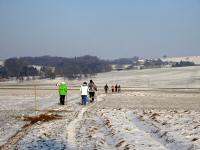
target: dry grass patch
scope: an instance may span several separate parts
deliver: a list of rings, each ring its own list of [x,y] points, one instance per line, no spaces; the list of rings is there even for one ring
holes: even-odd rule
[[[30,121],[30,124],[34,124],[38,122],[46,122],[57,119],[61,119],[63,117],[60,115],[56,114],[52,114],[46,113],[48,114],[42,114],[38,116],[23,116],[23,121]]]

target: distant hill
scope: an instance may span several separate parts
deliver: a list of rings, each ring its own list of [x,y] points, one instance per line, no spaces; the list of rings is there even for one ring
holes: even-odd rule
[[[165,62],[167,61],[170,62],[175,62],[186,61],[193,62],[197,65],[200,65],[200,56],[185,56],[183,57],[176,57],[162,58],[161,60]]]

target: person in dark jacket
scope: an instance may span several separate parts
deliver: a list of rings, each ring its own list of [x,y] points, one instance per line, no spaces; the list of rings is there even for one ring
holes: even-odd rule
[[[116,83],[115,88],[115,92],[118,92],[118,85]]]
[[[121,87],[122,86],[118,85],[118,92],[121,92]]]
[[[90,102],[94,102],[95,92],[97,91],[97,87],[96,86],[92,80],[91,79],[88,85],[89,91]]]
[[[107,94],[109,88],[107,84],[104,86],[105,93]]]

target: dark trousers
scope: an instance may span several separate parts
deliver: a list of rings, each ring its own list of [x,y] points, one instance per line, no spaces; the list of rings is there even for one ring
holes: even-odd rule
[[[94,100],[95,92],[89,92],[90,100],[90,102],[94,102]]]
[[[63,105],[65,104],[65,95],[60,95],[60,104]]]

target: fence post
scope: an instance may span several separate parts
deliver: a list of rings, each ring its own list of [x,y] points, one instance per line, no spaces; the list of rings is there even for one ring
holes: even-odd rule
[[[66,106],[67,104],[67,93],[66,95]]]
[[[35,114],[37,114],[37,100],[36,93],[37,95],[36,90],[36,84],[34,85],[34,89],[35,101]]]

